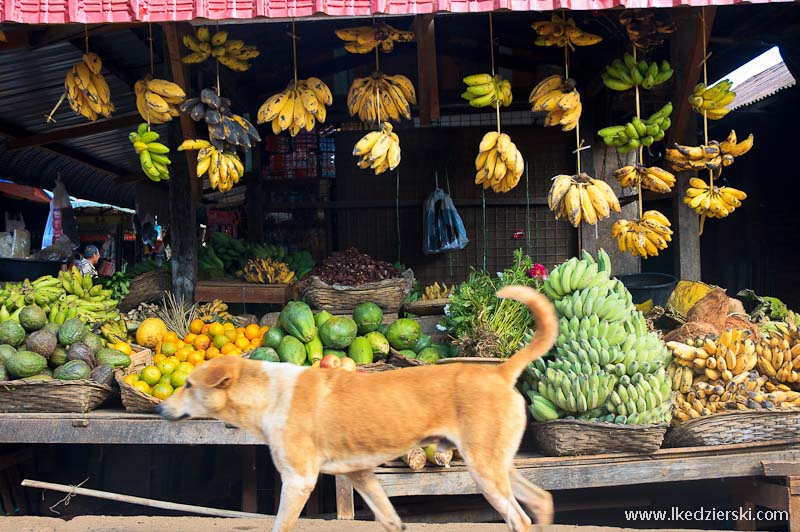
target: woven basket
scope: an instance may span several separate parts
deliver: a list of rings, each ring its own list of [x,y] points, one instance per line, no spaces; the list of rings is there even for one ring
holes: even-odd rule
[[[126,411],[131,412],[142,412],[147,413],[154,412],[157,405],[161,403],[160,399],[153,397],[138,390],[124,381],[125,377],[132,373],[138,373],[145,367],[152,364],[153,353],[148,349],[144,349],[131,355],[131,365],[127,368],[123,370],[117,370],[115,373],[115,379],[119,386],[120,390],[121,399]]]
[[[384,360],[358,366],[358,370],[368,373],[375,373],[392,370],[426,365],[430,364],[414,359],[411,359],[404,356],[394,349],[390,347],[390,352]]]
[[[130,290],[119,306],[121,311],[128,311],[138,306],[142,303],[156,301],[161,299],[167,291],[171,290],[171,274],[163,270],[155,270],[140,275],[132,279],[130,285]]]
[[[310,278],[306,283],[301,291],[302,297],[314,308],[328,311],[334,314],[349,314],[353,312],[358,304],[365,302],[373,302],[380,306],[385,313],[398,313],[406,296],[412,290],[414,283],[413,275],[409,270],[399,278],[364,284],[357,287],[349,287],[338,285],[329,285],[316,276]]]
[[[538,451],[547,456],[571,456],[616,453],[634,453],[649,454],[659,449],[663,441],[667,425],[620,425],[608,423],[599,423],[568,419],[561,419],[547,422],[536,422],[529,424],[529,430]]]
[[[112,387],[89,380],[80,380],[70,381],[55,379],[51,380],[24,380],[0,382],[0,412],[5,413],[86,413],[98,407],[116,393]]]
[[[444,307],[449,303],[449,299],[444,299],[428,300],[424,300],[409,302],[403,304],[403,309],[406,314],[412,314],[418,316],[423,316],[442,315],[444,312]]]
[[[800,440],[800,410],[773,410],[771,411],[745,411],[725,412],[702,417],[681,423],[673,427],[668,434],[665,443],[669,447],[709,446],[784,440]]]

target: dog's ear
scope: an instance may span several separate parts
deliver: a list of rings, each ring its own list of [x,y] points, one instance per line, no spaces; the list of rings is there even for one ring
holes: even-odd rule
[[[227,360],[220,359],[216,364],[208,364],[200,374],[200,383],[203,387],[226,389],[233,385],[238,380],[240,368],[236,361],[232,360],[235,357],[225,357]]]

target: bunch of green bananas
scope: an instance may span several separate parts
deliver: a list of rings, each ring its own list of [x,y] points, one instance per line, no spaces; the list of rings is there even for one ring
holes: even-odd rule
[[[209,244],[215,254],[224,265],[226,269],[230,268],[235,265],[243,266],[247,259],[247,251],[243,242],[228,235],[222,232],[216,232],[211,235]]]
[[[671,353],[655,333],[648,332],[644,316],[635,310],[630,294],[620,281],[610,278],[610,260],[602,249],[596,259],[584,251],[581,259],[573,258],[554,269],[544,284],[544,291],[554,301],[559,318],[560,333],[550,358],[537,360],[527,371],[520,387],[530,401],[529,410],[535,419],[543,421],[569,416],[591,421],[602,421],[621,424],[638,424],[661,423],[669,420],[671,413],[671,382],[665,369],[671,360]]]
[[[264,244],[244,243],[245,247],[250,258],[257,258],[264,259],[271,258],[282,261],[288,256],[287,251],[285,247],[272,244],[268,245]]]
[[[649,90],[669,80],[674,73],[668,61],[664,60],[660,65],[656,61],[650,62],[643,59],[637,62],[630,53],[626,53],[623,60],[617,59],[612,62],[601,75],[604,84],[610,89],[618,91],[625,91],[637,86]]]
[[[722,118],[730,112],[730,109],[726,107],[732,103],[736,97],[736,93],[730,90],[733,86],[733,82],[726,79],[708,88],[704,83],[697,84],[693,90],[689,100],[693,110],[701,115],[705,114],[709,120],[717,120]]]
[[[100,336],[109,346],[119,342],[128,342],[129,338],[129,334],[128,325],[125,319],[120,315],[115,318],[102,323],[100,327]]]
[[[163,180],[169,180],[170,177],[168,165],[172,163],[167,155],[170,151],[167,146],[157,141],[161,137],[158,133],[150,130],[148,123],[140,123],[136,132],[131,132],[128,137],[139,157],[141,167],[143,171],[148,178],[155,182],[159,182]]]
[[[620,154],[628,153],[642,146],[647,147],[664,138],[666,130],[672,125],[670,117],[673,107],[670,101],[658,111],[645,120],[635,117],[629,122],[623,125],[608,126],[597,132],[606,145],[614,146]]]
[[[315,262],[310,252],[306,251],[302,251],[291,254],[287,257],[286,262],[293,271],[295,271],[295,278],[299,280],[302,279],[311,273],[315,265]]]
[[[247,45],[241,40],[228,40],[228,31],[218,31],[212,35],[207,27],[201,27],[196,30],[195,35],[183,35],[183,45],[193,52],[181,59],[186,64],[195,64],[202,63],[210,57],[216,58],[219,63],[236,72],[244,72],[251,68],[250,60],[257,57],[261,54],[255,46]]]
[[[461,94],[462,99],[467,100],[472,107],[502,106],[507,108],[512,103],[513,97],[510,82],[497,75],[492,75],[488,73],[480,73],[467,76],[462,80],[467,86],[466,91]]]
[[[49,312],[50,306],[57,303],[64,293],[59,280],[51,276],[45,276],[33,281],[25,280],[21,283],[7,283],[0,292],[0,322],[11,320],[18,321],[19,313],[24,306],[34,304]]]

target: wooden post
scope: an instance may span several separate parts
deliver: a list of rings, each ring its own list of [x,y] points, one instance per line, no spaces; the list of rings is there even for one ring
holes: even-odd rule
[[[354,520],[355,518],[353,485],[347,477],[340,475],[336,475],[335,479],[336,491],[336,499],[337,519],[342,520]]]
[[[436,119],[440,117],[435,31],[434,13],[415,16],[415,29],[417,45],[419,89],[419,100],[420,120],[423,125],[430,125],[432,119]]]
[[[257,461],[256,446],[241,446],[242,481],[241,510],[248,513],[258,513],[258,508],[257,487],[258,481],[256,461]]]
[[[667,147],[677,142],[693,145],[697,145],[696,124],[696,115],[692,110],[686,95],[690,94],[693,87],[699,80],[705,58],[703,52],[703,28],[699,10],[689,10],[685,15],[685,19],[677,21],[678,30],[672,39],[671,54],[671,62],[676,68],[675,94],[683,95],[673,102],[672,126],[668,132]],[[673,191],[673,220],[676,220],[675,241],[675,270],[682,279],[701,280],[701,268],[699,222],[697,214],[685,205],[683,201],[689,178],[693,174],[684,172],[677,175],[677,181]],[[716,11],[716,7],[706,7],[704,13],[706,24],[705,30],[707,39],[710,35]]]
[[[172,275],[173,291],[176,296],[183,296],[186,301],[194,301],[194,289],[197,279],[197,234],[196,209],[200,199],[202,185],[195,172],[195,154],[187,151],[184,165],[174,164],[174,172],[170,184],[170,229],[172,249]],[[182,87],[186,92],[190,92],[190,80],[186,66],[181,62],[181,39],[183,34],[192,31],[188,24],[168,23],[162,25],[165,37],[168,56],[174,82]],[[186,113],[180,115],[180,133],[183,138],[195,138],[194,124]],[[177,136],[177,130],[174,126],[170,128],[172,136]],[[172,161],[177,162],[181,158],[175,157]]]

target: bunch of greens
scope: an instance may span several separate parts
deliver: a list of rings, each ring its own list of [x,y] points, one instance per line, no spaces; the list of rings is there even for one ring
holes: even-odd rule
[[[534,323],[531,315],[524,305],[514,300],[497,298],[496,293],[500,288],[510,285],[525,285],[541,290],[544,275],[540,273],[543,267],[534,264],[531,258],[523,254],[522,250],[515,250],[513,264],[501,273],[494,275],[481,271],[473,270],[467,281],[457,286],[451,296],[443,324],[463,353],[472,356],[506,358],[514,353],[527,334],[533,330]]]
[[[110,277],[104,278],[102,282],[103,287],[112,291],[111,297],[115,300],[122,301],[129,292],[131,280],[125,273],[117,272]]]

